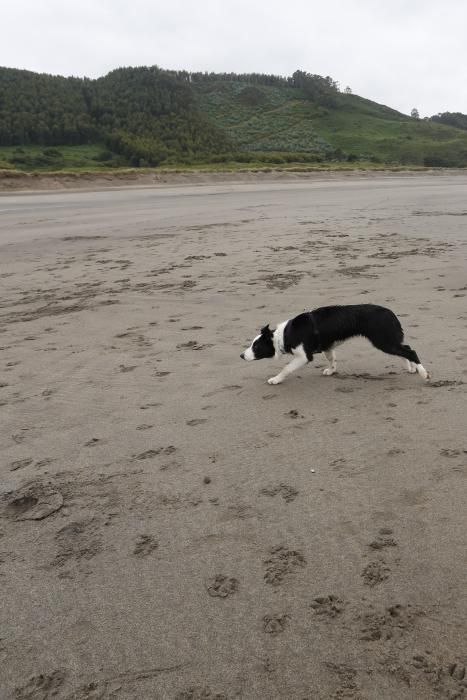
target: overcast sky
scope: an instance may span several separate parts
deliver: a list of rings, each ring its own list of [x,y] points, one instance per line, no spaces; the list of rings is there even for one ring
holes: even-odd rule
[[[56,74],[98,77],[119,66],[156,64],[164,68],[208,71],[259,72],[288,75],[298,68],[313,73],[332,76],[343,87],[350,86],[353,92],[408,113],[415,106],[423,117],[442,111],[467,111],[467,0],[290,0],[0,0],[1,35],[0,46],[0,65]]]

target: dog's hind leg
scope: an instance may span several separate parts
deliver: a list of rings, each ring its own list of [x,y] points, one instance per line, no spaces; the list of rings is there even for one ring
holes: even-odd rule
[[[409,372],[418,372],[423,379],[430,379],[429,374],[422,364],[416,352],[407,345],[396,345],[376,344],[373,340],[373,344],[379,349],[388,354],[403,357],[407,362],[407,367],[410,367]]]
[[[429,373],[421,363],[417,354],[410,346],[406,345],[401,345],[401,347],[406,354],[405,357],[408,363],[410,361],[410,372],[413,373],[417,372],[423,379],[428,380],[430,379]]]
[[[329,363],[329,367],[323,370],[322,374],[326,376],[331,376],[337,371],[336,356],[335,352],[332,348],[327,350],[323,350],[323,353]]]

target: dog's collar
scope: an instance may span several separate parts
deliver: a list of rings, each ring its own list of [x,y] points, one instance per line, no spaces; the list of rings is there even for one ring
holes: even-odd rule
[[[285,332],[288,325],[289,321],[283,323],[283,328],[282,326],[281,332],[277,332],[279,327],[277,327],[273,337],[273,340],[275,352],[275,357],[278,358],[283,354],[286,354],[287,352],[285,345]]]
[[[287,321],[284,326],[281,333],[274,334],[273,339],[276,359],[282,354],[290,353],[290,348],[288,349],[288,344],[286,338],[286,334],[290,321]],[[313,352],[320,352],[322,351],[320,335],[317,324],[312,311],[308,312],[312,327],[312,330],[315,340]]]
[[[285,349],[283,343],[280,342],[279,338],[274,338],[274,342],[275,356],[277,359],[281,354],[285,354]]]

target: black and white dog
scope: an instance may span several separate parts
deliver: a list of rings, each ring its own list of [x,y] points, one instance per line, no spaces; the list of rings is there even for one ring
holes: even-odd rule
[[[418,372],[422,378],[429,379],[429,374],[420,362],[418,355],[409,345],[403,345],[404,335],[400,321],[392,311],[381,306],[368,304],[321,307],[309,312],[303,313],[290,320],[281,322],[273,332],[267,324],[255,338],[250,347],[240,354],[241,358],[248,361],[274,357],[278,358],[283,354],[293,355],[293,359],[284,367],[280,373],[268,380],[268,384],[279,384],[290,374],[313,360],[313,355],[321,351],[331,365],[323,371],[324,375],[329,376],[335,373],[337,369],[334,347],[357,335],[365,337],[378,349],[388,354],[399,356],[405,359],[408,371],[412,373]]]

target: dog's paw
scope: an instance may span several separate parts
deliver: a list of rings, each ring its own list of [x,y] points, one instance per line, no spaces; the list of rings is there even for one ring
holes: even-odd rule
[[[430,375],[424,367],[420,364],[416,365],[416,367],[419,374],[424,380],[429,381],[430,379]]]
[[[279,384],[283,381],[280,377],[276,376],[271,378],[270,378],[267,380],[269,385],[275,385]]]
[[[331,376],[336,373],[336,369],[329,368],[325,368],[322,373],[325,376]]]
[[[417,373],[417,370],[416,365],[411,365],[411,366],[407,368],[409,373]]]

